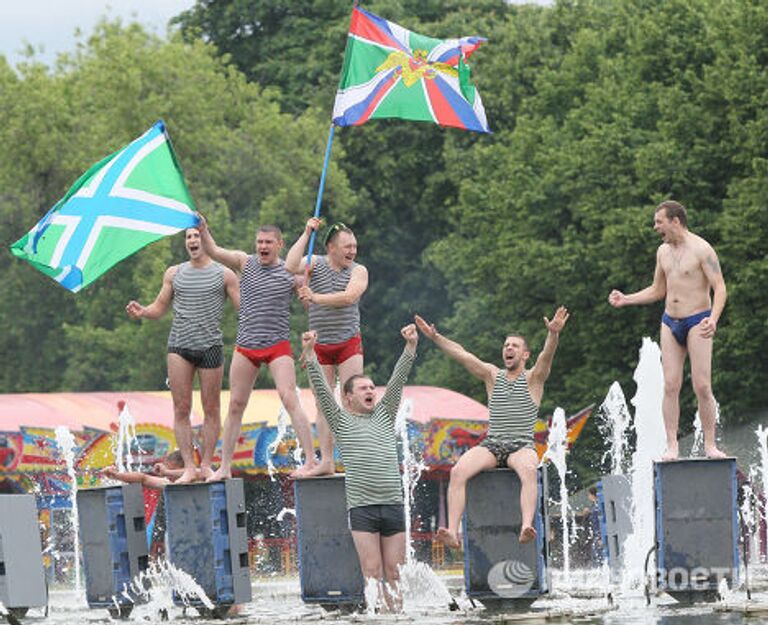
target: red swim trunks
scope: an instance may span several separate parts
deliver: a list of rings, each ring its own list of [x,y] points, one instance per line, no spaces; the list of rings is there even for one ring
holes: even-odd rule
[[[315,344],[315,351],[318,361],[322,365],[338,365],[355,355],[363,355],[362,335],[358,334],[347,340],[341,343],[331,344]]]
[[[252,349],[239,346],[235,346],[235,350],[245,356],[257,368],[262,364],[268,364],[277,358],[284,356],[294,357],[292,351],[289,341],[282,341],[267,348],[259,349]]]

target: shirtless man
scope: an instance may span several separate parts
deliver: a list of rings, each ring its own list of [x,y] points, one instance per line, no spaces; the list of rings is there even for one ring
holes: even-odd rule
[[[544,385],[550,374],[552,362],[559,342],[559,336],[569,317],[567,309],[560,306],[551,320],[543,318],[548,331],[544,347],[531,370],[524,368],[530,354],[526,338],[518,334],[508,334],[502,349],[503,369],[482,361],[459,344],[441,335],[434,326],[416,314],[415,319],[418,329],[448,356],[463,365],[468,372],[485,383],[488,397],[489,417],[487,437],[478,445],[464,453],[451,471],[448,493],[448,528],[438,528],[437,540],[453,548],[459,547],[458,530],[465,506],[467,481],[482,471],[496,468],[508,467],[517,473],[521,482],[520,502],[522,519],[519,541],[525,544],[536,537],[533,521],[538,497],[537,478],[538,456],[535,450],[533,431],[544,389]]]
[[[329,227],[324,242],[327,252],[327,256],[313,256],[310,265],[310,281],[299,289],[299,295],[309,309],[309,328],[317,332],[316,354],[330,386],[334,387],[337,374],[341,388],[352,375],[362,375],[364,362],[360,325],[359,301],[368,286],[368,273],[365,267],[355,262],[357,251],[357,242],[353,232],[345,224],[337,223]],[[321,221],[313,217],[308,220],[304,231],[288,252],[286,259],[286,270],[298,275],[306,273],[307,259],[303,255],[312,232],[320,227]],[[321,455],[321,461],[310,474],[317,476],[335,472],[332,435],[320,409],[316,422]]]
[[[398,458],[395,422],[402,396],[403,388],[416,356],[418,333],[412,323],[400,331],[405,343],[404,351],[396,364],[382,399],[376,403],[376,386],[368,376],[355,375],[348,378],[342,389],[344,408],[337,404],[324,372],[319,365],[315,342],[318,334],[314,331],[305,332],[302,338],[303,352],[310,381],[323,413],[337,440],[346,472],[345,486],[348,522],[365,580],[375,579],[380,587],[380,593],[390,610],[400,610],[401,598],[397,585],[400,567],[405,563],[406,555],[404,500]]]
[[[229,297],[235,307],[239,307],[240,298],[237,278],[233,272],[215,262],[202,249],[199,228],[188,228],[185,234],[185,243],[190,261],[170,267],[165,272],[161,289],[153,303],[145,307],[136,301],[130,301],[126,307],[127,314],[134,319],[157,319],[163,316],[172,304],[174,316],[168,340],[167,368],[174,409],[174,435],[183,460],[184,471],[177,481],[182,484],[194,481],[198,475],[194,462],[191,421],[192,393],[195,371],[198,375],[204,415],[202,431],[201,476],[212,476],[211,464],[220,432],[220,394],[223,375],[223,337],[220,327],[225,297]]]
[[[630,305],[648,304],[665,298],[665,309],[661,325],[661,343],[662,361],[665,384],[662,408],[665,427],[667,448],[662,460],[673,460],[679,456],[677,435],[680,409],[679,398],[686,355],[690,356],[692,383],[697,398],[704,439],[704,451],[708,458],[720,458],[726,455],[717,448],[715,435],[716,405],[711,386],[711,367],[713,338],[727,298],[726,287],[716,253],[708,242],[688,230],[686,208],[676,201],[665,201],[657,206],[654,218],[654,228],[664,241],[658,248],[653,284],[643,290],[627,295],[617,290],[611,292],[608,299],[611,305],[618,308]]]
[[[295,278],[287,271],[279,253],[284,245],[281,231],[277,226],[263,225],[257,230],[255,243],[256,253],[251,255],[243,251],[223,249],[217,245],[208,228],[205,219],[201,217],[200,227],[203,247],[209,255],[240,274],[240,304],[236,345],[230,369],[230,401],[222,442],[221,466],[208,481],[231,478],[231,463],[241,427],[242,417],[248,403],[253,386],[263,363],[268,367],[283,405],[290,416],[293,428],[305,456],[305,463],[292,475],[300,476],[311,470],[315,464],[313,440],[309,422],[296,392],[295,364],[289,340],[290,303],[296,286]]]

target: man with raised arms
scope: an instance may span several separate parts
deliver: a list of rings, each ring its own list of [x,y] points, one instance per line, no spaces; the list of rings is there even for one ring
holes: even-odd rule
[[[405,528],[404,503],[395,430],[395,422],[404,386],[415,359],[418,336],[415,326],[411,323],[400,331],[406,343],[381,400],[376,403],[376,387],[371,379],[363,375],[354,375],[348,378],[342,388],[343,408],[337,404],[317,357],[316,345],[317,331],[305,332],[302,339],[303,353],[311,383],[325,418],[337,441],[345,470],[345,486],[349,525],[364,577],[378,581],[389,609],[399,609],[401,601],[397,585],[400,567],[405,561]]]
[[[308,308],[310,329],[317,332],[316,354],[329,383],[333,387],[337,375],[342,388],[351,375],[362,375],[364,362],[360,325],[359,302],[368,285],[368,273],[365,267],[355,262],[357,251],[357,242],[354,234],[345,224],[337,223],[329,227],[324,242],[327,252],[325,256],[313,256],[310,265],[310,281],[299,288],[299,295]],[[291,248],[286,258],[287,271],[300,275],[306,272],[307,260],[303,255],[312,232],[319,228],[321,221],[314,217],[308,220],[304,232]],[[320,410],[318,410],[317,429],[321,455],[321,461],[310,474],[317,475],[333,473],[335,469],[333,457],[333,439]]]
[[[533,524],[538,494],[537,481],[538,456],[535,450],[533,431],[546,382],[559,341],[559,336],[569,317],[567,309],[560,306],[551,321],[545,317],[544,322],[548,332],[544,347],[532,369],[526,369],[525,365],[530,355],[527,339],[520,334],[508,334],[502,348],[503,368],[482,361],[459,344],[440,334],[433,325],[416,315],[416,324],[420,331],[447,355],[461,364],[471,374],[485,383],[488,399],[489,419],[487,436],[481,443],[464,453],[451,471],[448,493],[448,528],[438,528],[437,539],[450,547],[459,547],[458,530],[465,506],[467,481],[484,470],[507,467],[517,472],[521,482],[520,504],[522,518],[519,541],[525,543],[535,538],[536,534]]]
[[[717,255],[709,243],[687,229],[687,208],[675,201],[669,200],[657,205],[654,216],[654,229],[663,239],[657,251],[653,283],[643,290],[627,295],[615,289],[609,295],[609,304],[618,308],[630,305],[649,304],[665,298],[665,309],[662,316],[660,337],[664,378],[664,394],[662,406],[667,448],[662,460],[675,460],[679,454],[677,435],[680,411],[679,398],[686,356],[690,357],[692,383],[697,399],[704,440],[704,451],[708,458],[721,458],[726,455],[716,446],[716,405],[711,386],[712,348],[714,335],[727,298],[727,292]]]
[[[287,271],[279,253],[285,244],[278,226],[264,225],[257,230],[255,242],[256,253],[250,255],[243,251],[225,249],[218,246],[207,226],[205,219],[201,217],[202,246],[211,257],[240,273],[240,304],[236,344],[230,369],[230,402],[222,440],[221,466],[208,481],[230,478],[233,455],[240,432],[242,419],[261,365],[268,367],[283,405],[290,416],[294,431],[305,456],[304,464],[292,475],[301,476],[311,470],[315,462],[313,440],[308,419],[300,403],[296,389],[295,364],[289,340],[290,303],[296,286],[294,276]]]
[[[232,271],[213,261],[202,248],[200,229],[191,227],[185,231],[185,243],[190,261],[167,268],[160,291],[153,303],[147,306],[131,300],[126,307],[127,314],[134,319],[157,319],[163,316],[169,307],[173,306],[174,316],[168,340],[167,357],[168,379],[174,407],[174,433],[183,462],[184,471],[176,481],[180,484],[195,481],[200,476],[206,478],[212,475],[211,463],[220,431],[220,394],[223,375],[223,337],[220,326],[225,297],[229,297],[237,309],[240,299],[237,277]],[[193,380],[197,371],[204,414],[200,471],[199,475],[194,462],[191,419]]]

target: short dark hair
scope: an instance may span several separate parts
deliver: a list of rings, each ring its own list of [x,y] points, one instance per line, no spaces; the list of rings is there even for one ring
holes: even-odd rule
[[[511,332],[506,334],[505,340],[508,338],[520,338],[524,342],[525,348],[526,350],[530,351],[529,345],[526,337],[523,335],[519,333],[513,332]]]
[[[257,233],[261,232],[266,233],[272,233],[276,235],[279,241],[283,239],[282,230],[278,226],[270,224],[266,224],[268,225],[263,225],[258,228]]]
[[[344,394],[348,394],[352,392],[354,388],[354,384],[357,379],[371,379],[367,376],[362,374],[354,374],[346,380],[343,386],[343,390]]]
[[[597,487],[595,486],[591,486],[588,490],[589,494],[594,495],[592,496],[597,496]]]
[[[177,449],[165,455],[163,459],[164,464],[178,468],[184,468],[184,461],[181,452]]]
[[[684,205],[678,202],[672,200],[668,200],[659,204],[656,208],[656,213],[664,209],[666,217],[670,220],[676,217],[678,218],[682,226],[687,227],[687,211]]]
[[[332,243],[338,236],[340,232],[345,232],[353,235],[353,231],[345,224],[341,222],[336,222],[330,226],[325,234],[324,241],[324,245],[327,247],[329,243]]]

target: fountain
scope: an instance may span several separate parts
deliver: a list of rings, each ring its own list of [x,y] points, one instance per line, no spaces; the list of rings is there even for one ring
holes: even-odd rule
[[[75,464],[75,452],[77,445],[73,435],[66,426],[56,426],[55,433],[56,440],[64,458],[71,484],[71,491],[70,495],[71,503],[71,508],[72,530],[74,534],[74,552],[75,586],[76,593],[79,597],[81,593],[80,574],[80,570],[79,523],[77,501],[77,477],[74,466]]]
[[[553,415],[547,442],[547,449],[542,460],[550,460],[557,470],[560,482],[560,507],[562,530],[563,558],[563,582],[566,586],[570,586],[570,534],[568,520],[569,506],[566,479],[567,472],[566,455],[568,451],[567,432],[567,424],[565,414],[562,408],[557,408]]]

